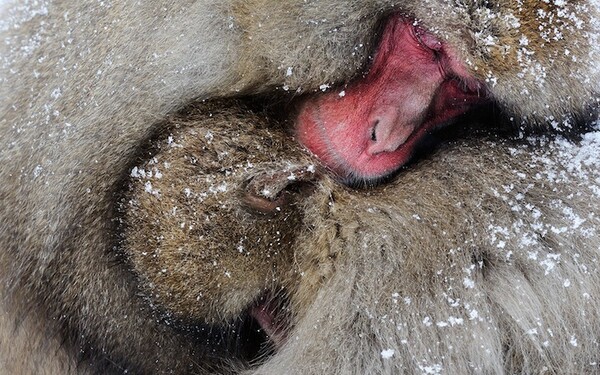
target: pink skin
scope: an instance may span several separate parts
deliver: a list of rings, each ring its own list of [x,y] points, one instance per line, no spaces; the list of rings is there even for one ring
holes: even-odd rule
[[[273,301],[264,301],[250,308],[250,316],[253,317],[270,340],[276,349],[281,348],[287,339],[285,326],[285,322],[278,320],[277,307]]]
[[[365,77],[350,83],[341,96],[339,91],[331,92],[306,100],[301,106],[297,120],[296,138],[345,182],[375,179],[389,175],[409,161],[418,142],[428,133],[486,100],[483,85],[468,73],[467,69],[448,46],[403,15],[394,15],[388,22],[371,68]]]

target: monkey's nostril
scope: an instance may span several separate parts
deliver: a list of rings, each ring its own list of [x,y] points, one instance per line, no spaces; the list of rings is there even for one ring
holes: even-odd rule
[[[377,141],[377,134],[376,134],[378,123],[379,125],[379,120],[376,120],[372,128],[371,136],[371,140],[375,142]]]

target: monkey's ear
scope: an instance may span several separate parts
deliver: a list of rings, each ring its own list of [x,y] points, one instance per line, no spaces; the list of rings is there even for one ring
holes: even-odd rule
[[[245,207],[251,210],[266,214],[274,213],[296,200],[291,197],[303,196],[310,193],[315,184],[323,175],[321,171],[313,164],[305,165],[289,165],[284,168],[279,167],[268,170],[264,170],[254,174],[247,179],[243,187],[243,194],[241,199]]]

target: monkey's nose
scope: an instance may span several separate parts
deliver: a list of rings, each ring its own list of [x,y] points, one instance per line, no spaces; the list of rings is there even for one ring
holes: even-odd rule
[[[387,117],[382,116],[373,120],[373,125],[370,129],[370,143],[367,149],[367,154],[374,155],[385,152],[392,152],[397,150],[402,145],[403,145],[413,132],[416,126],[414,124],[408,123],[403,124],[398,122],[398,120],[395,116]]]

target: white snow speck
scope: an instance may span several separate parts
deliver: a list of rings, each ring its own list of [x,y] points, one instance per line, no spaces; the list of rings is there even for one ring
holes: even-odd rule
[[[144,186],[146,192],[154,195],[158,197],[160,194],[159,190],[158,189],[154,189],[151,182],[149,181],[147,181]]]
[[[34,169],[33,174],[34,178],[36,178],[40,176],[43,170],[43,167],[41,165],[37,165]]]
[[[572,336],[571,337],[569,342],[573,347],[577,347],[578,345],[577,339],[574,335]]]
[[[393,357],[395,353],[396,352],[392,349],[386,349],[381,352],[381,357],[384,359],[388,359]]]
[[[442,373],[443,368],[441,364],[432,364],[434,365],[429,365],[427,366],[423,365],[419,365],[419,369],[425,374],[437,375]]]
[[[467,277],[466,276],[463,280],[463,284],[465,288],[471,289],[475,287],[475,282],[471,279]]]

